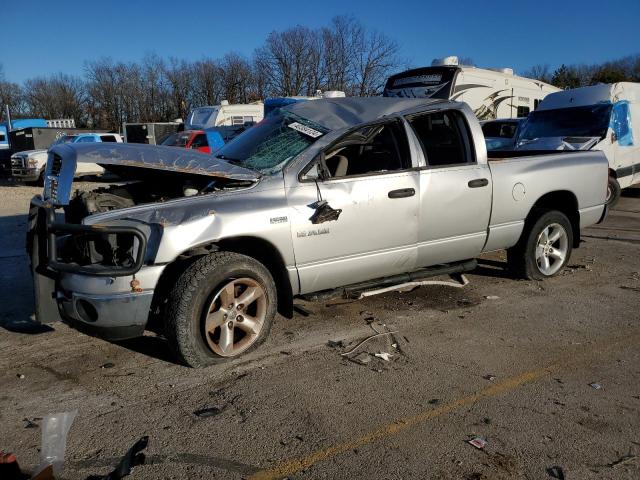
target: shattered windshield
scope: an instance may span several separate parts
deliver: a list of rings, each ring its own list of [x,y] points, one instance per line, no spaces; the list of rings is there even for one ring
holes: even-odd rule
[[[267,174],[275,173],[281,170],[288,161],[306,149],[328,131],[328,130],[308,120],[285,111],[271,115],[224,146],[218,152],[216,157],[237,165]]]
[[[612,104],[599,104],[588,106],[536,111],[530,113],[519,137],[519,141],[548,137],[596,137],[600,138],[605,136],[608,128]]]

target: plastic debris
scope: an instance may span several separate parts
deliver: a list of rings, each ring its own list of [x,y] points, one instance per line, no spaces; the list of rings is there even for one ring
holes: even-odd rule
[[[213,407],[207,407],[209,408],[205,408],[194,411],[193,413],[197,416],[201,418],[206,418],[215,416],[221,413],[224,409],[225,408]]]
[[[489,381],[494,381],[497,377],[495,375],[491,374],[487,374],[482,377],[482,378]]]
[[[601,384],[597,383],[593,382],[595,383],[590,383],[589,386],[590,386],[594,389],[598,390],[603,388]]]
[[[16,378],[23,379],[25,378],[25,375],[20,373],[16,375],[18,377]]]
[[[108,362],[102,365],[101,366],[102,369],[109,369],[114,367],[115,365],[115,364],[111,362]]]
[[[41,418],[35,418],[32,420],[29,419],[25,417],[23,420],[24,424],[24,428],[38,428],[38,424],[34,422],[37,420],[41,420]]]
[[[554,478],[558,480],[565,480],[565,477],[564,472],[562,468],[558,466],[553,466],[551,467],[546,469],[547,474],[552,478]]]
[[[383,359],[385,361],[391,361],[392,354],[385,352],[381,352],[379,353],[375,353],[374,355],[375,357]]]
[[[494,295],[489,295],[484,297],[488,300],[497,300],[501,297]]]
[[[329,340],[326,345],[332,348],[343,348],[345,345],[343,340]]]
[[[145,463],[145,454],[140,452],[147,447],[149,438],[148,436],[143,436],[132,446],[122,458],[116,468],[108,474],[104,476],[96,475],[89,476],[86,480],[118,480],[130,474],[135,466],[141,465]]]
[[[50,468],[54,476],[58,476],[62,469],[66,447],[67,436],[71,426],[77,414],[77,411],[66,412],[50,414],[44,417],[42,424],[42,433],[41,462],[39,466],[35,471],[37,472],[34,478],[43,473]],[[40,478],[48,478],[45,475]]]
[[[474,437],[466,442],[478,449],[484,449],[486,446],[488,442],[484,439],[480,437]]]

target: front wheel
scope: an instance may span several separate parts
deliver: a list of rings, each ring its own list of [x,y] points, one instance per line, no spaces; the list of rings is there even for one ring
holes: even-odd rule
[[[514,273],[527,279],[541,280],[558,274],[567,263],[571,255],[573,243],[573,233],[571,224],[566,215],[558,211],[545,211],[536,220],[529,225],[525,225],[525,230],[518,244],[507,251],[507,257],[509,265]]]
[[[621,193],[621,188],[619,182],[613,177],[609,176],[608,179],[606,198],[606,203],[610,208],[616,205],[620,199]]]
[[[165,324],[166,336],[173,351],[181,362],[192,367],[202,367],[236,357],[257,347],[267,336],[277,310],[277,296],[275,284],[269,271],[260,263],[251,257],[231,252],[217,252],[200,258],[193,263],[181,274],[169,295]]]

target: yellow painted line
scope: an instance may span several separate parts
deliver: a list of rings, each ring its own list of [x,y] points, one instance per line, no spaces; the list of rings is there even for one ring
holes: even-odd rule
[[[249,480],[274,480],[289,476],[311,467],[315,464],[332,458],[341,454],[374,442],[381,439],[395,435],[413,426],[456,411],[473,404],[480,400],[500,395],[514,390],[526,384],[533,382],[562,368],[589,360],[595,354],[600,354],[612,351],[618,351],[625,345],[636,345],[640,338],[640,334],[633,330],[628,336],[612,338],[602,342],[598,346],[591,344],[581,352],[576,352],[546,367],[526,372],[495,383],[480,391],[415,415],[396,420],[362,436],[333,446],[318,450],[306,456],[285,461],[268,470],[262,470],[248,477]]]
[[[395,435],[415,425],[455,411],[472,404],[482,399],[499,395],[536,380],[551,373],[556,367],[552,366],[545,368],[527,372],[506,379],[496,383],[474,394],[469,395],[432,409],[424,411],[416,415],[397,420],[380,428],[355,439],[320,450],[303,457],[286,461],[271,469],[258,472],[250,476],[248,480],[274,480],[289,476],[308,468],[317,463],[383,438]]]

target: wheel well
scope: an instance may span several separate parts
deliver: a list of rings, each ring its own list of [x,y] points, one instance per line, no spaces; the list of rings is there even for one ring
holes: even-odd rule
[[[617,179],[617,174],[615,170],[610,168],[609,168],[608,172],[609,176],[615,179]]]
[[[562,212],[567,216],[571,224],[573,232],[573,247],[578,249],[580,242],[580,218],[577,199],[573,193],[569,191],[555,191],[546,194],[539,198],[533,206],[526,219],[527,223],[534,222],[538,217],[540,211],[555,210]]]

